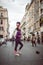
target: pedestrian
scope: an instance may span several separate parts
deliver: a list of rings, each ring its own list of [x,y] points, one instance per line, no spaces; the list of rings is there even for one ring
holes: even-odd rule
[[[16,29],[15,40],[15,47],[14,51],[15,55],[19,56],[21,54],[20,50],[22,49],[23,45],[21,41],[21,35],[22,37],[20,26],[20,22],[17,22],[16,24],[17,28]],[[19,50],[17,52],[18,45],[20,45]]]
[[[33,48],[35,44],[36,47],[36,39],[35,34],[32,34],[32,41],[31,39],[32,43]]]
[[[37,43],[40,44],[40,37],[41,36],[37,35]]]
[[[12,45],[14,45],[14,39],[15,41],[14,36],[14,34],[12,37]]]

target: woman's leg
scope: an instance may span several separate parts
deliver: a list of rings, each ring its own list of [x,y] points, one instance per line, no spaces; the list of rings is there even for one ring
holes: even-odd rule
[[[21,50],[23,46],[22,42],[20,40],[19,42],[20,46],[19,50]]]
[[[18,43],[18,41],[16,41],[15,44],[15,51],[17,51]]]

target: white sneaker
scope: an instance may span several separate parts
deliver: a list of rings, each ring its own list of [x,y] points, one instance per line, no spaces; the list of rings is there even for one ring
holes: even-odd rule
[[[23,54],[19,51],[18,52],[19,54]]]
[[[19,53],[16,51],[14,51],[14,54],[17,56],[19,56]]]
[[[19,54],[17,53],[14,55],[19,56]]]

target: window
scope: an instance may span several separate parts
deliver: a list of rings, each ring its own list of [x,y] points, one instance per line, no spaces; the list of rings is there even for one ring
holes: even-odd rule
[[[1,24],[3,24],[3,20],[1,20]]]
[[[1,32],[3,29],[4,31],[3,27],[0,27]]]
[[[26,28],[24,26],[23,30],[25,31]]]
[[[3,35],[0,35],[0,38],[3,38]]]
[[[0,20],[0,24],[3,24],[3,20]]]
[[[3,17],[3,13],[0,12],[0,17]]]
[[[3,17],[3,13],[1,13],[1,17]]]
[[[43,20],[41,18],[40,21],[40,27],[43,26]]]
[[[41,3],[43,3],[43,0],[40,0]]]
[[[43,9],[41,9],[41,13],[43,13]]]

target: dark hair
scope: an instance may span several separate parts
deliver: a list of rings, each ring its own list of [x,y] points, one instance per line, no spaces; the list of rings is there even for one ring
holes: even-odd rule
[[[20,24],[20,22],[17,22],[17,24]]]

